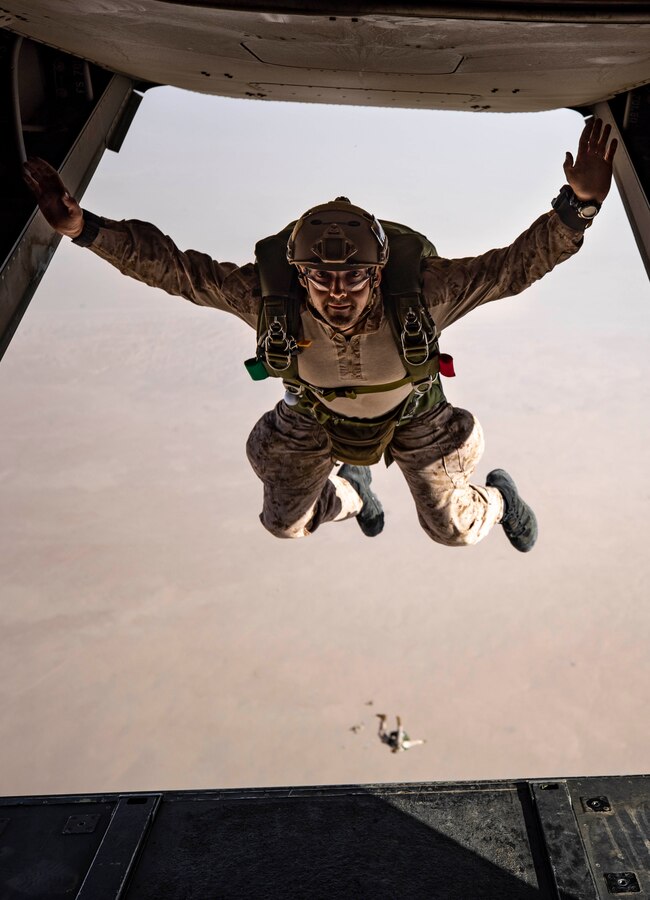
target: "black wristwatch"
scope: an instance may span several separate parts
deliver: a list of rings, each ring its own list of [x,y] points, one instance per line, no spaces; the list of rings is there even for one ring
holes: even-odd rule
[[[566,225],[577,230],[583,230],[590,226],[593,220],[600,210],[602,204],[595,199],[587,200],[580,200],[569,185],[565,183],[560,190],[557,197],[553,199],[552,206]]]

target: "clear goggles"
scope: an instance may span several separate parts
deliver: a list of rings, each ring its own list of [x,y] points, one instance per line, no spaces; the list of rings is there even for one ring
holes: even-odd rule
[[[336,271],[315,269],[303,269],[303,276],[318,290],[329,292],[338,289],[346,292],[351,291],[359,291],[365,287],[372,277],[373,270],[366,268]]]

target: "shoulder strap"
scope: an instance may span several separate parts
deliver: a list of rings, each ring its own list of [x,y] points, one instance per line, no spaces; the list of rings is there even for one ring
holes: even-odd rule
[[[257,328],[258,343],[256,360],[250,362],[261,364],[268,375],[286,378],[297,377],[297,361],[301,298],[295,267],[288,264],[286,257],[286,246],[293,227],[292,223],[279,233],[263,239],[256,244],[256,257],[262,296]]]
[[[292,223],[278,233],[258,241],[255,247],[255,252],[261,287],[262,297],[271,296],[289,296],[295,276],[295,267],[290,265],[286,258],[287,241],[292,231],[294,223]]]
[[[422,262],[426,257],[437,256],[435,248],[425,236],[397,223],[381,222],[389,239],[390,257],[382,275],[382,286],[386,312],[400,356],[409,375],[416,379],[437,375],[439,370],[439,354],[435,325],[422,298],[421,273]]]

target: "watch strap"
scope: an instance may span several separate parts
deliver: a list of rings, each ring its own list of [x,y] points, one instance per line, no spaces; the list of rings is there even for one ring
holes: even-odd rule
[[[582,206],[593,205],[600,209],[601,204],[596,201],[580,201],[570,186],[566,183],[560,190],[557,197],[552,200],[552,206],[562,221],[568,226],[575,230],[583,231],[592,224],[593,218],[588,219],[580,215],[579,210]]]
[[[104,219],[84,209],[82,210],[84,218],[84,224],[81,233],[75,238],[71,241],[78,246],[87,247],[91,245],[97,237],[99,230],[104,224]]]

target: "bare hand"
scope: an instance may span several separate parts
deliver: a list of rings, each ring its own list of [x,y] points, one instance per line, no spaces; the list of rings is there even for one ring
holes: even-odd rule
[[[24,164],[23,171],[24,181],[36,197],[40,209],[50,226],[60,234],[74,238],[78,236],[83,229],[84,222],[81,208],[75,199],[71,197],[56,170],[45,161],[37,157],[29,158]]]
[[[602,119],[594,118],[587,122],[580,137],[577,156],[575,164],[571,153],[567,151],[564,166],[565,177],[579,200],[596,200],[601,204],[609,192],[612,176],[612,165],[618,142],[614,139],[608,144],[611,128],[609,124],[603,126]]]

